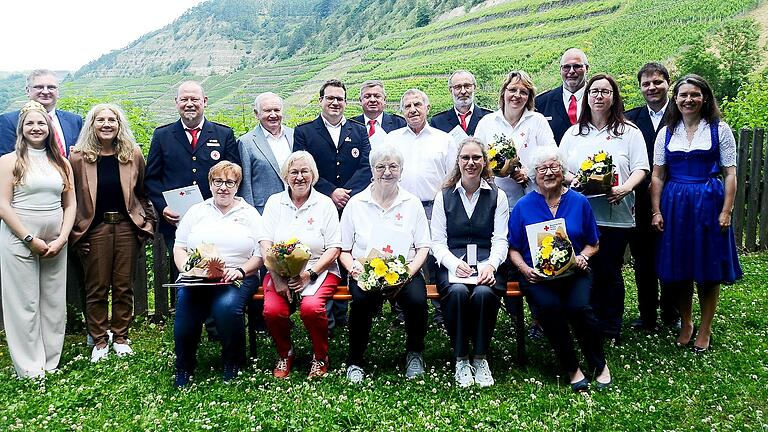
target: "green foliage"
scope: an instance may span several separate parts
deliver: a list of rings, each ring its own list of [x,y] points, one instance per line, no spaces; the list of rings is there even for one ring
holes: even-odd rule
[[[9,106],[11,101],[24,96],[24,89],[26,82],[25,76],[21,74],[11,74],[0,79],[0,112],[5,111]]]
[[[726,99],[721,105],[724,119],[733,129],[738,130],[744,127],[750,128],[768,128],[768,79],[763,75],[754,78],[741,87],[736,97],[732,99]]]
[[[714,89],[718,98],[732,98],[736,96],[741,85],[759,63],[761,50],[758,45],[759,35],[759,25],[752,18],[726,21],[717,32],[709,38],[696,40],[691,46],[678,60],[677,64],[681,76],[690,73],[696,73],[707,79]]]

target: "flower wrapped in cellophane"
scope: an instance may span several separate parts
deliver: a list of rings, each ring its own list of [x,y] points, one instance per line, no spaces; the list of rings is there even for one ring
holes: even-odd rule
[[[274,243],[267,251],[264,261],[265,267],[271,272],[285,279],[289,279],[299,276],[306,266],[311,256],[310,248],[294,237],[287,241]],[[290,302],[297,299],[298,293],[291,293],[287,296]],[[281,292],[277,285],[275,285],[276,292]]]
[[[563,275],[575,264],[575,259],[572,244],[563,228],[559,227],[554,233],[539,233],[537,241],[538,245],[536,252],[537,258],[535,266],[535,270],[545,277],[555,277]]]
[[[180,274],[180,281],[188,283],[219,280],[223,277],[225,265],[224,261],[220,256],[215,245],[212,244],[202,243],[189,253],[187,261],[184,268],[184,272]]]
[[[577,189],[585,195],[595,195],[608,193],[615,182],[614,167],[612,160],[612,156],[603,151],[600,151],[582,162],[577,173],[577,177],[579,184]]]
[[[520,168],[521,164],[516,148],[512,139],[508,138],[503,134],[499,135],[494,135],[494,141],[488,144],[488,152],[489,164],[495,176],[500,177],[507,177],[511,175],[516,168]]]
[[[358,285],[363,291],[374,292],[382,292],[385,296],[394,297],[408,280],[409,276],[409,269],[404,255],[385,255],[374,248],[369,255],[364,259],[358,261],[363,265],[363,270],[357,279]]]

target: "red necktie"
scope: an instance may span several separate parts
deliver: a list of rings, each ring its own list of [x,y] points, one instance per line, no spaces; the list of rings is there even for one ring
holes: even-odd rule
[[[53,131],[54,139],[62,156],[62,157],[66,158],[66,152],[63,141],[62,140],[60,136],[56,127],[55,127],[53,119],[49,116],[49,120],[51,121],[51,127]]]
[[[459,116],[460,120],[460,124],[463,130],[466,132],[467,128],[466,118],[471,115],[471,111],[466,112],[468,113],[461,114],[460,112]]]
[[[192,149],[194,150],[195,149],[197,144],[198,138],[199,129],[195,128],[194,129],[186,128],[185,130],[190,133],[192,138],[191,143]]]
[[[576,124],[577,120],[577,104],[576,100],[575,95],[571,94],[568,110],[568,114],[571,124]]]
[[[369,123],[368,136],[371,137],[375,132],[375,127],[376,121],[375,119],[371,119],[367,122]]]

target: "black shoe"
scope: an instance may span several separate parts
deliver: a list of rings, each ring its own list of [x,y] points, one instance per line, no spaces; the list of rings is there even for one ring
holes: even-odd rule
[[[681,321],[680,317],[672,320],[664,320],[663,323],[664,326],[675,330],[680,330],[682,325],[681,326]]]
[[[177,369],[176,371],[175,380],[174,384],[176,388],[182,388],[186,387],[190,383],[192,376],[190,372],[182,369]]]
[[[697,333],[697,328],[694,324],[691,336],[687,343],[684,344],[677,341],[675,341],[675,346],[679,348],[683,348],[688,346],[692,344],[693,343]]]
[[[709,343],[707,347],[702,347],[696,346],[694,343],[693,348],[693,352],[697,354],[704,354],[709,352],[712,346],[712,342],[713,338],[710,334]],[[692,339],[693,341],[693,336]]]
[[[225,365],[224,368],[223,376],[223,380],[225,383],[229,383],[233,380],[239,375],[240,369],[238,366],[234,365]]]
[[[643,318],[639,318],[631,322],[630,326],[633,330],[638,331],[644,331],[655,332],[660,330],[658,326],[655,321],[653,322],[648,321],[641,319]]]
[[[574,383],[571,383],[571,387],[572,391],[578,393],[583,392],[587,392],[589,389],[589,381],[585,376],[583,379]]]
[[[594,386],[596,390],[600,391],[605,390],[611,387],[612,383],[612,378],[610,381],[606,383],[602,383],[598,381],[594,381]]]

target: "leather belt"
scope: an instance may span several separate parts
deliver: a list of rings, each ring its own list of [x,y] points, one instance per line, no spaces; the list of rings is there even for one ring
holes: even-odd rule
[[[121,213],[117,212],[105,212],[103,215],[103,222],[107,224],[117,224],[125,220],[125,216]]]

